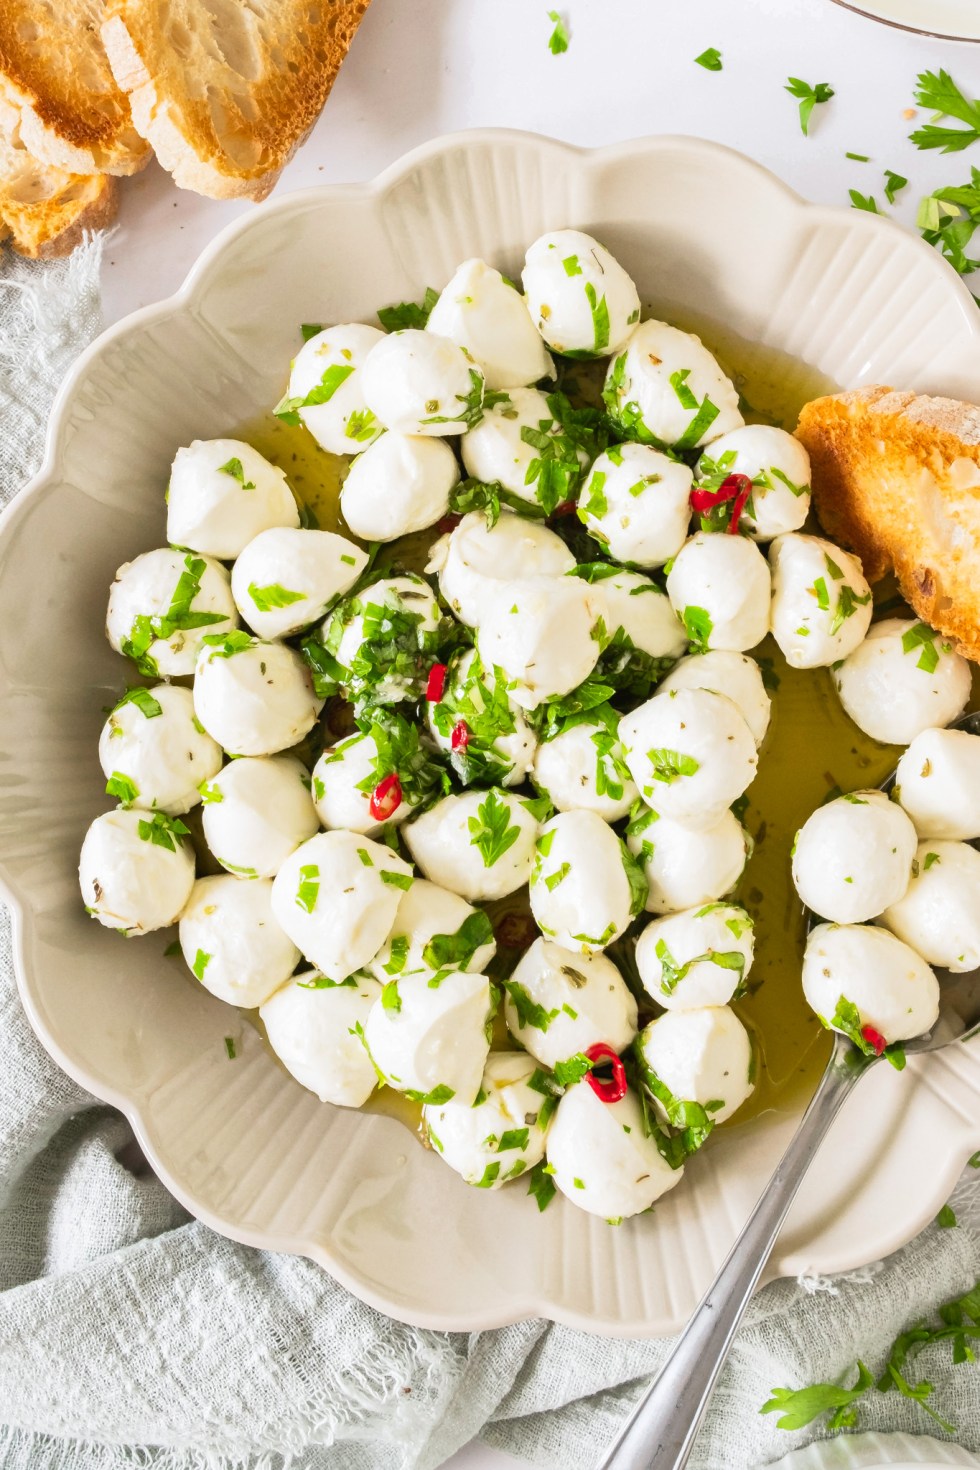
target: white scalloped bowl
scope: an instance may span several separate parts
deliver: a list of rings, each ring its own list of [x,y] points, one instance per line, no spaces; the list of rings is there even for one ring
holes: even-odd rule
[[[155,1170],[187,1208],[218,1231],[255,1246],[307,1254],[368,1303],[414,1324],[470,1331],[540,1314],[582,1328],[628,1336],[663,1334],[680,1326],[726,1252],[793,1129],[796,1117],[770,1112],[691,1163],[685,1183],[645,1216],[614,1230],[558,1199],[542,1216],[521,1189],[488,1195],[468,1188],[391,1118],[329,1108],[288,1078],[237,1014],[178,977],[160,935],[126,944],[84,916],[76,881],[77,852],[87,823],[106,806],[95,750],[104,707],[119,689],[120,665],[102,635],[107,589],[118,564],[163,539],[162,493],[175,447],[252,417],[277,399],[299,321],[369,319],[378,304],[413,296],[477,253],[516,275],[525,245],[545,229],[572,224],[598,233],[636,276],[643,300],[716,318],[744,337],[792,354],[843,385],[883,381],[980,401],[980,317],[968,293],[934,252],[890,223],[862,212],[809,206],[759,166],[723,148],[687,138],[656,138],[589,153],[522,133],[479,132],[428,144],[367,185],[313,189],[266,204],[214,241],[176,296],[115,326],[80,359],[57,399],[43,472],[0,519],[0,876],[14,911],[18,984],[41,1041],[72,1076],[128,1116]],[[848,1106],[811,1172],[772,1259],[768,1276],[849,1269],[896,1248],[933,1217],[980,1138],[980,1048],[963,1048],[913,1063],[903,1076],[877,1068]],[[241,1055],[229,1064],[222,1038],[234,1032]]]

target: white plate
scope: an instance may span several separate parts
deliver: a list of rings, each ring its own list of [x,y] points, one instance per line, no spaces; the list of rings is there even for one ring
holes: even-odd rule
[[[975,42],[980,41],[980,4],[975,0],[834,0],[842,7],[896,27],[934,38]]]
[[[766,1470],[948,1470],[949,1466],[980,1467],[980,1460],[956,1444],[938,1441],[930,1436],[899,1433],[866,1432],[855,1435],[848,1434],[813,1443],[768,1466]]]
[[[522,1190],[472,1191],[393,1120],[324,1107],[277,1068],[251,1027],[161,958],[168,934],[125,943],[84,917],[76,884],[76,856],[87,823],[106,806],[95,751],[102,715],[126,676],[102,635],[106,596],[116,566],[164,538],[163,492],[175,446],[220,432],[275,402],[301,321],[355,319],[446,279],[459,260],[482,253],[515,275],[524,245],[546,228],[572,224],[596,231],[636,274],[642,297],[725,321],[735,332],[797,356],[846,385],[882,381],[980,399],[980,317],[968,292],[934,251],[890,222],[859,211],[809,206],[749,159],[695,139],[656,138],[589,153],[525,134],[482,131],[426,145],[368,185],[316,189],[275,200],[236,223],[210,246],[178,295],[113,327],[81,358],[58,397],[43,472],[0,521],[0,770],[0,875],[14,908],[18,980],[27,1010],[42,1041],[71,1075],[128,1115],[155,1169],[186,1207],[217,1230],[256,1246],[306,1253],[373,1306],[420,1325],[469,1331],[540,1314],[583,1328],[635,1337],[673,1331],[686,1318],[741,1225],[796,1122],[776,1113],[731,1132],[650,1215],[613,1230],[559,1199],[541,1216]],[[980,1048],[914,1062],[904,1077],[878,1067],[850,1103],[811,1173],[772,1260],[768,1275],[849,1269],[897,1247],[934,1216],[980,1139]],[[241,1055],[226,1059],[224,1035],[235,1035]]]

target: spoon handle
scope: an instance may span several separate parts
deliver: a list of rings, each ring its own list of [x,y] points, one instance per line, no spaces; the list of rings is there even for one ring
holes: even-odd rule
[[[686,1464],[710,1398],[740,1322],[805,1173],[850,1090],[867,1068],[846,1041],[837,1037],[835,1049],[820,1084],[794,1136],[763,1193],[712,1284],[632,1418],[604,1462],[600,1470],[681,1470]]]

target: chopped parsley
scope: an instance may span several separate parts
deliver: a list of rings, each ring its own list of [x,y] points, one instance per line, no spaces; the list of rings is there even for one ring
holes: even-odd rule
[[[312,914],[316,906],[318,897],[320,873],[318,865],[305,865],[300,867],[300,881],[295,900],[297,905],[305,910],[308,914]]]
[[[908,179],[889,169],[886,168],[884,190],[886,198],[889,204],[894,204],[896,196],[908,185]]]
[[[602,355],[608,346],[610,331],[610,322],[606,296],[598,297],[595,287],[590,283],[585,284],[585,294],[589,305],[592,318],[594,335],[593,349],[596,355]]]
[[[258,611],[263,613],[276,609],[280,609],[304,600],[306,593],[289,590],[277,583],[259,586],[253,582],[248,585],[248,593]]]
[[[494,940],[492,924],[484,910],[474,910],[454,934],[435,934],[424,947],[423,958],[425,965],[434,970],[452,967],[465,970],[471,962],[478,950]]]
[[[859,597],[849,585],[844,583],[839,587],[837,604],[830,628],[830,635],[834,636],[840,629],[848,618],[853,615],[858,606],[867,605],[871,599],[870,592]]]
[[[142,686],[138,686],[127,689],[110,713],[115,713],[130,703],[136,706],[147,719],[154,718],[162,714],[162,706],[149,690]]]
[[[697,652],[707,652],[709,645],[709,641],[713,628],[713,621],[708,611],[701,607],[690,604],[684,607],[683,616],[684,627],[693,650]]]
[[[823,1024],[843,1033],[862,1054],[869,1057],[876,1057],[879,1053],[874,1045],[864,1036],[864,1027],[858,1007],[841,994],[838,999],[834,1014],[829,1023],[824,1018],[819,1017]],[[880,1054],[898,1071],[903,1070],[906,1064],[905,1052],[901,1043],[897,1042],[885,1047]]]
[[[294,396],[284,395],[273,411],[274,415],[284,422],[297,426],[301,425],[300,410],[306,408],[329,402],[340,387],[355,370],[352,364],[332,364],[326,368],[319,382],[305,395]]]
[[[201,590],[201,580],[207,565],[204,559],[189,552],[184,558],[183,569],[176,584],[167,613],[160,616],[140,614],[135,617],[128,637],[121,642],[121,652],[133,660],[140,672],[150,677],[157,677],[159,672],[156,662],[149,653],[150,647],[155,640],[169,640],[177,631],[188,631],[228,621],[227,615],[222,613],[192,612],[192,605]]]
[[[397,980],[386,982],[382,989],[381,999],[383,1010],[396,1013],[401,1011],[402,1003]]]
[[[509,805],[502,793],[492,788],[477,809],[477,815],[467,818],[471,845],[477,847],[487,868],[492,867],[517,841],[521,830],[518,823],[511,823]]]
[[[124,806],[128,807],[134,804],[139,796],[139,791],[132,779],[119,771],[113,771],[106,784],[106,794],[113,796]]]
[[[230,1036],[224,1036],[224,1043],[227,1059],[232,1060],[236,1059],[237,1053],[235,1039]]]
[[[665,748],[653,748],[646,753],[652,767],[652,778],[656,781],[669,785],[681,778],[694,775],[700,768],[700,763],[693,756]]]
[[[913,654],[918,651],[916,667],[928,674],[934,673],[939,663],[939,652],[936,646],[937,633],[928,625],[920,621],[915,624],[902,635],[902,647],[905,654]]]
[[[470,388],[466,394],[456,394],[455,398],[462,406],[461,410],[453,415],[440,415],[433,412],[430,416],[421,420],[421,424],[463,423],[467,429],[473,429],[483,416],[483,411],[485,384],[483,373],[474,367],[469,369]]]
[[[700,402],[687,384],[687,380],[690,375],[690,369],[682,369],[670,375],[670,384],[683,408],[695,414],[674,446],[675,450],[679,451],[696,448],[719,414],[720,410],[710,399],[707,393]]]
[[[251,481],[246,481],[244,470],[240,458],[234,457],[219,467],[219,471],[227,474],[236,480],[244,491],[250,491],[256,488],[255,483]]]
[[[561,1013],[560,1007],[549,1010],[533,1000],[525,987],[515,980],[504,980],[504,986],[517,1014],[518,1022],[518,1029],[531,1028],[546,1032],[551,1024]]]
[[[205,972],[213,956],[199,948],[198,948],[191,968],[195,976],[199,981],[203,981]]]
[[[558,55],[567,51],[569,46],[569,34],[566,24],[558,10],[548,10],[548,18],[553,24],[554,28],[549,38],[548,44],[551,55]]]
[[[736,971],[739,977],[739,985],[744,972],[745,956],[739,951],[721,951],[709,950],[679,964],[670,951],[665,940],[661,938],[656,942],[655,953],[661,964],[662,970],[660,989],[666,995],[672,995],[677,986],[697,963],[711,963],[723,969]]]
[[[528,1174],[528,1195],[535,1198],[539,1211],[544,1211],[557,1192],[547,1165],[542,1159]]]
[[[937,189],[920,201],[916,223],[927,243],[939,247],[944,257],[960,275],[968,274],[980,267],[980,262],[966,254],[980,220],[980,171],[975,166],[971,171],[971,183]]]
[[[157,811],[146,819],[139,820],[137,831],[140,839],[174,852],[178,851],[182,838],[189,835],[189,828],[178,818],[168,816],[161,812]]]
[[[412,887],[415,877],[409,873],[402,873],[392,870],[381,870],[379,875],[383,883],[389,886],[395,887],[404,891],[408,891]]]
[[[869,195],[865,196],[853,188],[848,191],[852,207],[859,210],[876,214],[880,213],[876,201],[873,196]]]
[[[408,329],[421,330],[425,327],[432,309],[436,305],[440,293],[428,286],[421,303],[413,303],[405,302],[380,309],[377,314],[379,322],[384,330],[389,333]]]
[[[712,72],[718,72],[723,69],[721,53],[716,47],[709,47],[694,59],[695,63]]]
[[[813,86],[799,78],[790,77],[784,89],[799,100],[799,113],[801,129],[804,135],[808,136],[809,123],[815,106],[824,104],[834,96],[834,90],[827,82],[821,82]]]

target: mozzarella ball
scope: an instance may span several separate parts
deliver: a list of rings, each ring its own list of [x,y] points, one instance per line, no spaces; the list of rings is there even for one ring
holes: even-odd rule
[[[586,952],[603,949],[626,930],[635,914],[641,912],[647,896],[642,876],[623,843],[602,818],[593,811],[579,810],[560,813],[545,823],[538,838],[536,858],[530,881],[530,906],[540,930],[569,951]]]
[[[879,790],[864,790],[839,797],[814,811],[797,834],[792,859],[793,880],[801,900],[811,912],[839,924],[857,924],[874,917],[903,896],[909,884],[917,840],[914,827],[902,809]]]
[[[536,788],[547,795],[560,812],[580,810],[594,812],[607,822],[615,822],[627,814],[638,796],[637,788],[630,777],[617,731],[618,718],[612,710],[604,720],[589,714],[578,716],[553,738],[540,745],[536,751],[531,777]]]
[[[482,973],[495,955],[496,946],[490,921],[482,910],[475,909],[457,894],[425,880],[417,879],[402,897],[389,935],[369,966],[371,973],[383,983],[394,977],[423,973],[430,978],[434,972],[460,970]]]
[[[216,561],[168,547],[144,553],[119,567],[110,591],[106,623],[107,638],[114,650],[132,658],[144,674],[169,678],[192,674],[204,636],[229,632],[238,627],[239,620],[232,595],[228,572]]]
[[[301,954],[273,916],[271,880],[262,879],[244,883],[230,874],[198,878],[179,922],[179,940],[184,959],[198,980],[218,999],[247,1009],[261,1006],[290,977]]]
[[[662,448],[696,449],[743,425],[736,389],[698,337],[652,319],[636,326],[621,352],[610,365],[603,395],[612,415],[630,436]]]
[[[452,658],[448,666],[442,699],[425,703],[425,717],[430,735],[436,747],[448,755],[460,780],[467,785],[474,781],[498,783],[505,786],[521,784],[531,767],[537,743],[536,737],[521,708],[510,697],[506,682],[484,666],[475,649],[467,649]],[[460,726],[465,726],[465,743],[461,744]]]
[[[427,570],[438,571],[442,596],[460,621],[471,627],[478,627],[503,582],[539,577],[562,577],[575,566],[575,557],[560,538],[541,524],[507,512],[502,513],[493,527],[488,527],[483,512],[471,512],[465,515],[453,532],[433,549],[433,560]]]
[[[486,976],[459,971],[447,974],[433,987],[427,974],[392,979],[386,984],[381,999],[374,1004],[364,1027],[364,1042],[372,1061],[387,1084],[417,1100],[434,1104],[451,1101],[467,1109],[477,1098],[489,1049],[488,1029],[492,1013],[490,984]]]
[[[522,437],[523,430],[530,429],[554,438],[564,433],[561,423],[553,416],[546,394],[535,389],[521,388],[500,396],[487,410],[478,424],[464,435],[460,445],[464,466],[470,476],[487,483],[498,482],[506,490],[532,505],[540,504],[550,513],[555,507],[552,501],[540,498],[541,482],[539,477],[542,455],[541,449]],[[587,468],[588,458],[583,448],[574,452],[582,472]]]
[[[304,345],[292,363],[286,398],[276,412],[292,409],[323,450],[335,454],[356,454],[382,432],[382,425],[367,406],[363,390],[363,366],[370,351],[385,337],[376,327],[355,323],[330,327],[312,336]]]
[[[412,573],[378,580],[343,602],[328,616],[323,625],[324,643],[344,672],[344,684],[352,697],[369,690],[375,703],[396,703],[413,694],[415,681],[412,676],[399,672],[384,672],[379,680],[377,661],[366,662],[361,654],[366,645],[372,646],[376,653],[387,644],[398,642],[393,657],[403,652],[407,637],[406,619],[411,620],[415,645],[420,655],[418,678],[421,674],[421,655],[427,650],[440,623],[440,611],[434,594],[423,578]]]
[[[834,671],[834,679],[844,710],[865,734],[886,744],[908,744],[926,728],[947,725],[963,712],[971,692],[971,664],[923,622],[892,618],[872,625],[864,642]]]
[[[625,1052],[637,1033],[637,1003],[614,963],[601,953],[583,953],[578,947],[573,951],[541,938],[534,942],[505,984],[505,1021],[512,1036],[542,1065],[548,1069],[602,1042],[619,1054]]]
[[[497,1051],[488,1055],[481,1085],[481,1099],[468,1108],[454,1100],[444,1105],[427,1104],[423,1109],[424,1132],[431,1146],[468,1184],[492,1190],[529,1170],[543,1158],[551,1110],[544,1109],[545,1097],[528,1084],[536,1069],[535,1061],[524,1053]]]
[[[735,704],[749,728],[758,748],[763,743],[769,726],[771,711],[771,700],[766,690],[759,665],[745,654],[720,649],[692,655],[680,660],[657,688],[662,693],[677,689],[706,689],[725,696]]]
[[[127,805],[181,815],[200,802],[199,784],[211,778],[221,767],[221,749],[196,723],[191,691],[178,686],[159,684],[150,689],[131,690],[111,712],[100,735],[99,756],[102,768],[117,797]]]
[[[690,497],[693,476],[689,467],[646,444],[626,443],[610,447],[594,461],[580,498],[578,514],[591,535],[603,542],[615,559],[644,567],[660,567],[679,552],[687,537],[691,514]]]
[[[639,317],[640,303],[635,283],[608,250],[589,235],[577,230],[565,229],[543,234],[528,248],[522,278],[530,314],[547,345],[557,352],[581,357],[604,356],[619,349]]]
[[[442,437],[461,434],[480,416],[484,392],[484,375],[466,351],[451,340],[421,329],[410,329],[393,332],[377,343],[368,355],[361,370],[362,389],[366,403],[386,429],[406,434]]]
[[[334,831],[317,834],[299,847],[282,864],[273,883],[272,908],[278,922],[306,958],[329,979],[338,983],[369,963],[384,942],[393,924],[401,896],[413,882],[410,865],[383,845],[349,832]]]
[[[477,629],[477,646],[484,666],[501,669],[508,682],[511,700],[527,710],[570,692],[588,677],[598,661],[603,633],[605,604],[596,589],[578,579],[539,576],[502,584]]]
[[[421,814],[405,830],[405,840],[413,858],[427,878],[473,902],[503,898],[528,882],[533,864],[539,823],[524,801],[505,790],[496,788],[447,796]]]
[[[853,652],[864,639],[871,621],[872,601],[870,588],[862,573],[860,561],[833,544],[815,536],[793,534],[777,537],[770,548],[769,558],[772,577],[771,625],[774,637],[791,668],[812,668],[829,665]]]
[[[647,1135],[640,1103],[632,1090],[616,1103],[604,1103],[586,1082],[580,1082],[569,1089],[561,1099],[547,1139],[547,1155],[555,1185],[575,1206],[614,1223],[644,1211],[682,1179],[683,1167],[673,1170],[661,1155],[654,1138]]]
[[[698,909],[692,908],[651,921],[640,935],[636,950],[636,966],[645,989],[666,1011],[725,1005],[741,991],[751,968],[754,952],[754,932],[752,920],[740,905],[713,902]]]
[[[831,1029],[848,1031],[835,1020],[841,1001],[857,1008],[860,1026],[875,1029],[887,1044],[923,1035],[934,1025],[939,1013],[939,984],[932,970],[917,953],[886,930],[875,926],[820,924],[810,931],[804,958],[802,980],[805,997],[822,1022]]]
[[[752,1093],[754,1065],[751,1042],[747,1031],[733,1011],[727,1005],[670,1011],[646,1025],[637,1041],[637,1053],[644,1066],[650,1070],[678,1103],[693,1102],[705,1109],[713,1123],[720,1124],[732,1115]],[[655,1104],[662,1117],[669,1117],[668,1111],[659,1099]]]
[[[356,734],[323,751],[312,770],[312,788],[316,812],[324,828],[374,835],[386,824],[404,822],[419,802],[402,788],[399,800],[392,806],[393,795],[384,802],[381,815],[375,815],[371,809],[374,792],[390,773],[387,762],[382,760],[374,734]]]
[[[193,691],[195,714],[206,730],[230,755],[255,756],[274,754],[296,744],[310,731],[324,702],[315,696],[305,664],[297,652],[283,644],[248,639],[239,634],[240,639],[202,648],[197,663]]]
[[[272,464],[246,442],[223,438],[205,441],[196,439],[190,446],[179,449],[173,462],[168,492],[167,541],[174,545],[221,560],[234,560],[254,537],[272,527],[298,527],[299,510],[283,470]]]
[[[300,761],[286,754],[268,757],[246,757],[231,761],[210,781],[203,785],[203,833],[208,846],[220,865],[243,878],[272,878],[289,855],[320,829],[310,793],[310,776]]]
[[[766,560],[754,543],[742,537],[702,531],[689,540],[677,556],[667,576],[667,593],[691,640],[702,649],[743,652],[757,646],[768,634],[770,623],[771,578]]]
[[[440,295],[428,318],[426,329],[453,341],[467,352],[484,373],[488,390],[497,391],[530,385],[542,379],[555,378],[555,367],[537,331],[524,298],[498,271],[480,259],[470,259],[460,265]]]
[[[727,808],[744,792],[756,775],[758,756],[752,733],[735,704],[726,696],[702,689],[677,689],[656,695],[620,720],[619,733],[629,770],[643,797],[660,815],[701,830],[716,826]]]
[[[927,729],[916,736],[900,759],[896,772],[894,794],[912,820],[920,836],[968,840],[980,837],[980,736],[958,729]]]
[[[247,545],[233,566],[231,586],[235,602],[244,621],[261,639],[285,639],[323,618],[328,607],[354,584],[368,563],[366,553],[344,537],[325,531],[283,528],[264,531]]]
[[[646,808],[633,818],[627,830],[626,845],[642,863],[649,890],[646,908],[649,913],[664,914],[713,902],[730,893],[743,873],[750,851],[751,840],[731,811],[725,810],[715,824],[702,830],[692,829]]]
[[[695,471],[695,482],[715,490],[731,474],[746,475],[753,483],[751,495],[740,520],[754,540],[763,541],[800,529],[806,521],[810,505],[811,468],[808,452],[795,436],[778,427],[754,424],[737,428],[712,441],[701,457]]]
[[[387,432],[352,462],[341,492],[341,511],[350,530],[364,540],[386,542],[431,526],[448,513],[450,493],[459,479],[459,468],[451,448],[443,440],[417,435]]]
[[[625,638],[627,647],[631,646],[655,659],[673,663],[687,648],[687,636],[668,598],[656,583],[641,574],[623,570],[604,578],[595,585],[607,608],[604,619],[614,644],[619,645]]]
[[[128,936],[142,934],[171,925],[185,906],[194,884],[195,861],[192,847],[183,838],[183,823],[176,828],[163,814],[121,808],[99,815],[88,828],[80,854],[79,883],[87,912],[106,927],[117,929]]]
[[[370,1010],[382,992],[378,982],[360,973],[337,985],[327,981],[314,970],[305,970],[292,978],[259,1008],[269,1045],[292,1076],[326,1103],[355,1108],[363,1106],[376,1087],[377,1075],[356,1028],[365,1026]]]
[[[912,877],[904,896],[883,911],[881,922],[929,963],[956,973],[969,972],[980,967],[980,852],[966,843],[929,839],[919,844],[912,869]]]

